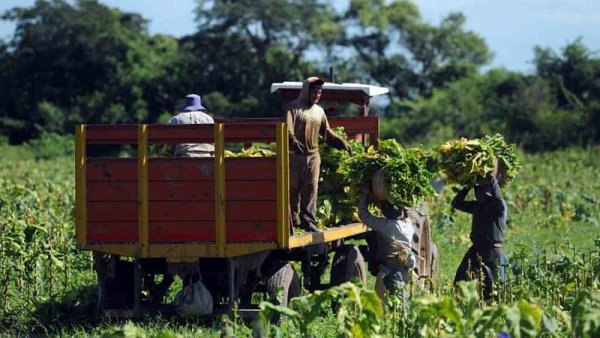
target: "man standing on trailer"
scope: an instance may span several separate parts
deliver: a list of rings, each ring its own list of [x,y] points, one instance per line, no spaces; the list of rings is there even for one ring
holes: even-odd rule
[[[290,201],[294,228],[300,228],[307,231],[318,232],[316,210],[320,166],[319,143],[319,135],[329,145],[352,153],[351,147],[330,129],[324,110],[317,103],[321,96],[324,80],[314,76],[305,80],[298,98],[287,105],[286,114],[290,143]]]
[[[188,124],[214,124],[214,121],[212,117],[206,113],[206,108],[201,103],[201,97],[196,94],[190,94],[185,97],[185,103],[180,109],[180,113],[173,117],[167,123],[173,125]],[[172,152],[177,157],[205,157],[214,156],[214,144],[206,143],[188,143],[184,144],[172,145]]]
[[[496,169],[474,187],[476,201],[464,201],[471,188],[467,187],[459,191],[452,202],[452,207],[458,210],[472,214],[472,225],[470,237],[472,244],[460,264],[455,275],[454,283],[460,281],[483,277],[483,294],[486,299],[491,299],[494,283],[501,284],[504,280],[506,257],[502,248],[507,216],[507,205],[501,194],[498,182],[501,178]]]
[[[376,235],[376,248],[370,247],[369,250],[375,250],[375,263],[378,264],[375,289],[382,302],[386,303],[386,293],[403,296],[402,289],[410,277],[412,270],[415,266],[416,260],[411,248],[414,231],[414,220],[410,217],[407,209],[390,203],[386,201],[381,203],[381,211],[385,217],[377,217],[369,212],[368,207],[371,188],[370,183],[365,183],[363,194],[358,206],[359,217],[363,224],[372,229]]]

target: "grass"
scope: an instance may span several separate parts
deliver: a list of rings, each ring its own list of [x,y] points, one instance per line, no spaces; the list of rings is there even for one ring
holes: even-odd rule
[[[64,155],[65,151],[60,149],[43,150],[51,144],[61,147],[59,142],[48,142],[18,147],[0,145],[4,160],[0,163],[0,332],[0,336],[34,333],[43,335],[83,337],[113,334],[117,337],[150,336],[172,337],[181,336],[251,336],[251,324],[219,318],[203,322],[158,318],[145,319],[131,324],[122,321],[96,320],[92,317],[96,293],[90,253],[76,250],[74,244],[74,186],[72,157]],[[509,205],[509,222],[506,238],[505,250],[510,258],[539,256],[542,252],[549,253],[571,250],[569,245],[578,250],[591,250],[600,231],[600,213],[597,209],[600,185],[600,150],[592,148],[533,154],[521,154],[522,172],[503,192]],[[441,256],[440,273],[441,283],[438,295],[447,294],[457,266],[469,245],[470,218],[461,212],[451,213],[449,203],[453,196],[449,193],[440,195],[433,205],[432,219],[434,238]],[[332,312],[327,312],[309,325],[309,332],[325,337],[335,337],[337,326]],[[369,286],[373,286],[373,278],[369,277]]]

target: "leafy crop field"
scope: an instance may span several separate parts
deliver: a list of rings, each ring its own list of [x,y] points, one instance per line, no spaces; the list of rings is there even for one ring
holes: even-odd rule
[[[415,290],[409,294],[409,304],[388,303],[385,316],[372,291],[373,279],[364,287],[344,285],[333,290],[300,297],[289,310],[273,308],[266,303],[261,333],[272,335],[330,337],[364,334],[385,336],[526,337],[592,337],[600,335],[600,214],[599,207],[600,173],[600,150],[591,148],[521,155],[522,172],[503,192],[509,205],[509,222],[505,246],[510,262],[509,280],[504,293],[493,303],[480,302],[476,286],[467,282],[455,291],[451,285],[455,269],[469,245],[468,235],[470,221],[467,215],[449,210],[452,193],[442,193],[431,206],[434,237],[441,255],[440,281],[432,293]],[[74,245],[74,191],[73,162],[67,141],[63,150],[57,148],[57,141],[16,147],[1,145],[0,180],[0,336],[20,335],[141,337],[214,336],[253,336],[253,323],[234,318],[222,318],[206,321],[185,321],[176,319],[156,318],[127,322],[94,318],[96,292],[90,252],[78,252]],[[279,326],[266,324],[269,313],[282,313],[287,319]],[[340,311],[331,313],[331,302],[341,303]]]

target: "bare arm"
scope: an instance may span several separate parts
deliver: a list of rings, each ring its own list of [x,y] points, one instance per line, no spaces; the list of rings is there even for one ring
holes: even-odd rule
[[[323,121],[320,127],[320,131],[321,135],[325,141],[328,145],[340,150],[344,150],[350,152],[351,154],[352,150],[348,143],[347,143],[334,132],[330,127],[327,119],[325,115],[323,117]]]

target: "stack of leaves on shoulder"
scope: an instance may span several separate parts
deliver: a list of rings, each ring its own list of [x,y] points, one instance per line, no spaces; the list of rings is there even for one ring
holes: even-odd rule
[[[395,139],[380,140],[378,150],[371,146],[365,153],[356,155],[341,164],[338,172],[344,176],[347,184],[351,189],[351,195],[355,201],[359,198],[358,194],[361,190],[364,182],[369,181],[378,170],[383,169],[385,173],[385,182],[390,195],[389,201],[394,204],[410,207],[421,204],[426,199],[434,195],[434,191],[430,183],[434,173],[429,169],[431,156],[427,151],[417,148],[404,149]]]
[[[481,139],[470,139],[463,138],[446,142],[437,149],[440,155],[439,164],[439,168],[447,176],[449,183],[456,183],[465,186],[472,186],[476,184],[494,170],[495,162],[497,158],[499,169],[504,175],[505,182],[512,180],[516,175],[520,168],[516,154],[516,148],[514,144],[506,144],[503,137],[499,134],[492,136],[486,136]]]

